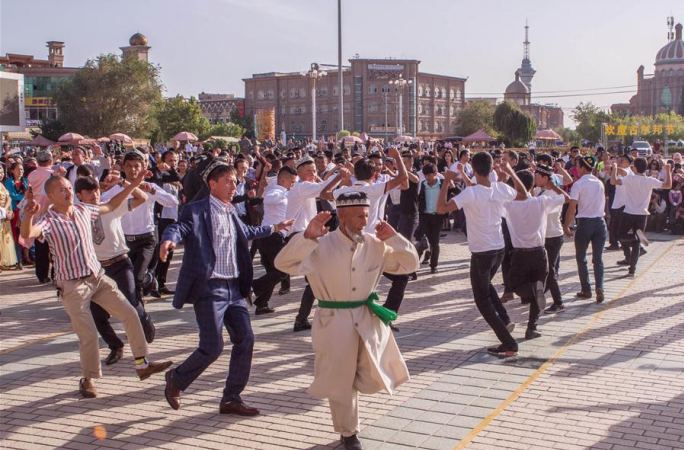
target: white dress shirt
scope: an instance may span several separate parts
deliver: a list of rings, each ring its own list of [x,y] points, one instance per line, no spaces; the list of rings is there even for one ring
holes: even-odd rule
[[[285,220],[287,216],[288,194],[288,190],[284,187],[276,183],[265,191],[263,199],[264,214],[262,222],[262,226],[270,226],[278,224]]]
[[[128,253],[129,249],[127,245],[121,223],[121,218],[130,212],[130,200],[124,202],[115,210],[105,214],[101,214],[93,223],[93,229],[101,228],[101,233],[93,231],[94,247],[96,256],[99,261],[105,261],[121,255]],[[104,239],[95,237],[101,235]]]
[[[561,218],[562,209],[562,205],[564,202],[565,197],[562,195],[557,193],[552,190],[547,189],[542,191],[540,195],[542,196],[555,197],[561,197],[563,201],[560,206],[552,210],[547,216],[547,224],[546,229],[545,238],[553,238],[561,236],[564,234],[563,229]]]
[[[603,218],[605,214],[605,191],[603,182],[593,175],[588,174],[583,176],[574,183],[571,188],[570,197],[578,203],[576,218]]]
[[[626,177],[621,180],[622,184],[625,189],[625,206],[624,213],[635,215],[649,215],[648,207],[653,189],[658,189],[663,186],[663,182],[658,179],[653,177],[636,174],[630,177]]]
[[[617,209],[621,208],[625,206],[625,189],[624,185],[618,184],[615,187],[615,193],[612,205],[611,206],[612,209]],[[625,176],[618,176],[617,178],[621,180],[629,176],[635,175],[634,174],[629,167],[625,170],[627,172]]]
[[[317,214],[316,203],[316,199],[327,186],[331,180],[319,182],[300,181],[294,184],[288,193],[288,200],[286,212],[287,219],[294,219],[294,222],[289,232],[291,234],[304,231],[310,222]]]
[[[157,202],[164,206],[177,206],[179,203],[178,198],[168,193],[157,186],[154,193],[147,193],[148,198],[146,202],[136,208],[128,214],[123,216],[121,222],[125,235],[138,235],[150,233],[154,233],[156,229],[154,221],[154,204]],[[117,185],[102,194],[101,200],[106,203],[117,194],[123,190],[122,186]],[[132,198],[132,195],[127,198]]]
[[[550,214],[555,211],[559,214],[565,199],[562,195],[551,196],[544,195],[545,196],[531,197],[525,200],[515,200],[505,203],[504,208],[506,221],[511,237],[512,246],[519,249],[530,248],[543,247],[545,239],[547,226],[547,219]]]

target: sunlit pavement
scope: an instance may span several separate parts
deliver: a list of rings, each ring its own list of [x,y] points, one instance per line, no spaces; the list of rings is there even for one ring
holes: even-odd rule
[[[462,235],[450,232],[443,242],[439,272],[431,276],[424,265],[418,280],[410,283],[397,325],[397,338],[413,377],[393,397],[383,394],[361,397],[362,438],[367,449],[427,448],[431,449],[474,448],[684,448],[684,240],[668,235],[653,235],[647,254],[641,258],[635,279],[625,278],[626,269],[615,264],[622,252],[605,253],[607,302],[599,306],[592,300],[574,300],[578,285],[572,242],[564,245],[561,274],[566,310],[562,314],[541,316],[540,329],[544,336],[532,341],[523,341],[528,308],[517,299],[505,304],[518,326],[513,335],[520,340],[520,355],[512,360],[500,360],[486,354],[485,348],[497,342],[474,307],[468,277],[469,254]],[[127,347],[124,359],[113,366],[103,366],[104,377],[97,382],[98,398],[86,400],[78,396],[79,363],[77,342],[52,287],[38,285],[31,269],[0,274],[0,400],[2,448],[138,449],[147,448],[213,448],[300,449],[337,447],[339,438],[332,430],[327,404],[305,393],[314,373],[309,334],[290,331],[304,283],[294,278],[292,293],[272,298],[277,313],[253,318],[256,341],[251,380],[242,398],[262,411],[256,419],[221,415],[217,412],[229,360],[228,336],[225,353],[183,394],[181,410],[173,411],[163,398],[163,375],[139,382]],[[151,346],[152,359],[182,361],[198,343],[193,309],[174,310],[168,297],[146,305],[157,325],[157,338]],[[175,280],[181,251],[169,276]],[[387,292],[387,280],[382,280],[381,292]],[[103,359],[109,350],[102,345]]]

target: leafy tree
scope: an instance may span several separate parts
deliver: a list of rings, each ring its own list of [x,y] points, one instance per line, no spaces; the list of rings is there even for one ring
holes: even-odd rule
[[[340,130],[337,134],[337,139],[340,140],[345,137],[349,136],[352,134],[347,130]]]
[[[580,145],[581,141],[581,137],[577,131],[569,128],[560,128],[555,130],[562,138],[565,143],[573,145]]]
[[[170,139],[179,132],[184,131],[189,131],[196,135],[201,139],[209,136],[208,132],[211,130],[211,125],[208,119],[203,116],[199,102],[193,97],[187,99],[180,95],[166,99],[159,103],[155,109],[153,115],[157,125],[157,129],[153,132],[153,140],[158,141],[165,141]]]
[[[488,134],[492,135],[496,134],[494,127],[494,118],[495,106],[485,101],[475,101],[468,104],[459,114],[457,123],[454,132],[460,136],[467,136],[483,128]]]
[[[66,129],[93,137],[106,136],[115,132],[122,132],[135,137],[146,136],[151,129],[150,112],[154,104],[161,99],[161,83],[159,79],[159,68],[151,64],[133,58],[124,60],[111,53],[89,61],[70,79],[59,85],[54,96],[60,112],[60,121]]]
[[[234,137],[238,138],[242,136],[244,132],[244,128],[237,124],[230,122],[225,123],[221,123],[213,125],[210,128],[206,133],[206,136],[197,136],[204,140],[210,136],[221,136]]]
[[[601,128],[602,124],[611,120],[611,116],[590,102],[586,103],[581,102],[571,113],[573,120],[577,123],[576,130],[580,137],[594,143],[599,142],[601,135]]]
[[[66,133],[66,127],[58,120],[49,120],[42,122],[41,129],[40,133],[31,133],[35,135],[33,136],[40,134],[48,139],[56,142],[60,136]]]
[[[519,108],[517,104],[510,102],[503,102],[496,107],[493,118],[495,129],[500,132],[506,145],[511,146],[525,146],[533,138],[536,131],[536,124],[533,118]]]

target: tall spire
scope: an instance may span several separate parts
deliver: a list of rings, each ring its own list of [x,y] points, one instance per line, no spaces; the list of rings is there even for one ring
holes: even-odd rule
[[[525,41],[523,42],[524,46],[524,60],[528,60],[530,59],[529,54],[529,43],[530,45],[528,34],[528,32],[529,28],[528,23],[526,18],[525,27]]]
[[[525,84],[530,92],[532,91],[531,84],[532,79],[536,72],[533,68],[531,63],[529,49],[530,45],[529,36],[529,26],[526,18],[525,27],[525,39],[523,43],[524,45],[524,56],[522,60],[520,68],[518,70],[520,76],[520,80]]]

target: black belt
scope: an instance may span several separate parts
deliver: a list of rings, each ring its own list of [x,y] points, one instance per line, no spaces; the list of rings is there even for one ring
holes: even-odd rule
[[[513,247],[512,252],[535,252],[545,250],[545,247],[541,246],[537,246],[539,247],[525,248],[514,248]]]
[[[104,267],[108,267],[116,263],[124,260],[128,258],[128,256],[126,253],[119,255],[109,259],[102,261],[100,261],[101,266]]]
[[[153,238],[155,233],[153,232],[149,232],[147,233],[136,235],[125,235],[125,237],[126,241],[130,242],[147,239],[149,238]]]
[[[575,220],[580,221],[589,221],[604,220],[604,217],[592,217],[590,218],[578,218]]]

